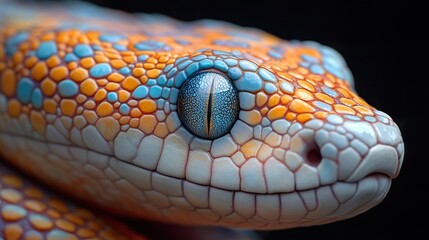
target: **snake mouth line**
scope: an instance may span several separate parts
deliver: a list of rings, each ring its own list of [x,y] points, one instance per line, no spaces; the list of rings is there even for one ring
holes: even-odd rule
[[[130,162],[125,161],[118,158],[114,155],[107,154],[102,152],[87,148],[76,145],[65,144],[49,141],[48,140],[44,141],[34,138],[35,137],[24,136],[17,134],[0,131],[0,141],[3,135],[4,136],[22,139],[29,141],[65,147],[70,148],[75,148],[84,150],[89,152],[93,152],[105,156],[110,157],[120,162],[139,169],[150,172],[152,174],[158,174],[158,175],[176,180],[184,181],[203,187],[212,188],[224,191],[227,191],[235,193],[238,192],[259,195],[277,195],[295,193],[300,193],[309,191],[313,191],[326,186],[331,187],[335,186],[336,184],[340,184],[355,185],[364,180],[369,178],[378,180],[383,178],[388,180],[392,180],[390,176],[386,174],[381,172],[377,172],[369,174],[362,178],[355,181],[337,181],[333,183],[327,184],[322,184],[316,187],[306,189],[290,191],[266,193],[245,191],[246,190],[232,190],[210,185],[206,185],[192,181],[186,178],[179,178],[171,176],[149,169],[143,167]]]

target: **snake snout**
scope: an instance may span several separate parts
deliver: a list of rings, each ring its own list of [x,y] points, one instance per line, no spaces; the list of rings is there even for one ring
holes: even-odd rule
[[[336,115],[328,116],[324,125],[320,130],[315,133],[315,147],[312,149],[320,149],[320,154],[316,155],[314,150],[309,151],[307,159],[310,164],[316,161],[314,159],[320,159],[319,169],[319,173],[321,177],[325,175],[332,179],[337,178],[337,181],[352,182],[356,182],[371,174],[381,174],[393,179],[398,175],[402,162],[404,154],[404,147],[401,135],[399,129],[393,121],[384,113],[377,111],[377,117],[358,120],[353,118],[349,119]],[[337,167],[336,171],[332,170]],[[326,163],[329,159],[329,164]],[[337,175],[336,177],[330,175]]]

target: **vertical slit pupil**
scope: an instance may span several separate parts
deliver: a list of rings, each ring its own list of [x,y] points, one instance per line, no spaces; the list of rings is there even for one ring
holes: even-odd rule
[[[212,105],[214,89],[215,82],[214,75],[211,82],[211,84],[209,92],[208,104],[207,113],[207,131],[209,137],[211,134],[211,125],[212,109]]]

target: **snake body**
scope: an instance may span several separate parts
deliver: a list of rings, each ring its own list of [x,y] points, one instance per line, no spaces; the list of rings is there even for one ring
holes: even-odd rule
[[[132,15],[83,4],[25,6],[5,2],[0,9],[0,151],[4,161],[0,165],[0,221],[5,239],[79,239],[97,236],[106,239],[124,238],[110,225],[86,210],[59,196],[64,196],[121,216],[189,225],[206,225],[270,230],[322,224],[352,217],[378,204],[386,195],[392,178],[398,175],[404,155],[404,146],[399,129],[389,116],[371,106],[355,93],[352,76],[344,60],[335,50],[314,42],[286,41],[256,29],[245,28],[222,22],[208,20],[186,23],[157,15]],[[60,193],[55,195],[6,166],[5,163]]]

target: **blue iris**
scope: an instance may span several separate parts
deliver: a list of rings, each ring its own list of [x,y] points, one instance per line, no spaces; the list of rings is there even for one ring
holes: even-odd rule
[[[228,133],[237,119],[239,110],[239,101],[237,91],[231,81],[222,75],[214,72],[202,72],[188,79],[183,85],[180,90],[178,98],[178,109],[180,118],[185,127],[191,132],[199,137],[206,139],[215,139]]]

